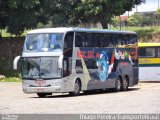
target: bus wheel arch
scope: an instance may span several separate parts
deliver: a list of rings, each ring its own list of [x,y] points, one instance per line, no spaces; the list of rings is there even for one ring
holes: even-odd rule
[[[123,91],[127,91],[129,86],[129,77],[130,76],[126,75],[123,77],[122,84],[122,89]]]
[[[71,92],[69,92],[69,95],[74,96],[78,96],[80,93],[82,85],[81,79],[80,78],[76,78],[74,82],[74,90]]]

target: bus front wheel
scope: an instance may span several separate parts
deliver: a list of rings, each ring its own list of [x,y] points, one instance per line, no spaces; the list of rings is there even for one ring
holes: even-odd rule
[[[81,85],[80,80],[77,79],[74,85],[74,91],[73,92],[69,92],[69,95],[74,96],[78,96],[80,93],[81,89]]]

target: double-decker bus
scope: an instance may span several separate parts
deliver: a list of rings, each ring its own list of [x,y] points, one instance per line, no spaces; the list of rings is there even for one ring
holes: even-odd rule
[[[23,91],[26,93],[36,93],[40,97],[44,97],[53,93],[65,93],[67,92],[71,95],[79,95],[80,91],[86,92],[90,90],[104,89],[109,88],[115,88],[116,91],[127,90],[129,86],[137,85],[138,81],[138,77],[137,36],[136,32],[115,31],[107,30],[94,30],[82,28],[49,28],[45,29],[41,29],[33,30],[27,33],[22,54],[22,56],[17,56],[14,61],[14,69],[17,69],[17,62],[20,61],[22,69],[22,79]]]
[[[139,49],[139,77],[140,81],[160,81],[160,43],[138,43]]]

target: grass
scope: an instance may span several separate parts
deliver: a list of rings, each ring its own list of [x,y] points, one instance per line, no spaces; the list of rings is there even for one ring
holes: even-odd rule
[[[132,31],[137,32],[137,33],[139,36],[146,35],[154,33],[160,33],[160,26],[147,26],[143,27],[122,27],[121,30],[128,31]],[[110,28],[114,30],[118,29],[120,28],[118,28],[112,27],[114,28]]]
[[[15,77],[7,77],[3,79],[0,79],[0,82],[21,82],[22,81],[21,78]]]
[[[122,30],[129,31],[133,31],[137,33],[138,37],[138,40],[141,42],[147,42],[151,40],[152,39],[152,35],[156,33],[160,34],[160,26],[146,26],[144,27],[122,27],[121,31]],[[112,27],[114,28],[110,28],[114,30],[118,29],[120,28],[116,28]]]

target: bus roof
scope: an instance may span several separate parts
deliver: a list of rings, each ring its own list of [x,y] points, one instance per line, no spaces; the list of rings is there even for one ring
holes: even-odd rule
[[[160,43],[138,43],[138,47],[149,47],[160,46]]]
[[[27,34],[43,33],[63,33],[72,31],[79,32],[90,32],[105,33],[116,33],[119,34],[117,33],[122,34],[136,34],[136,32],[125,31],[113,30],[109,30],[105,29],[107,30],[103,29],[93,29],[79,28],[72,28],[61,27],[57,28],[51,28],[37,29],[29,31]]]

